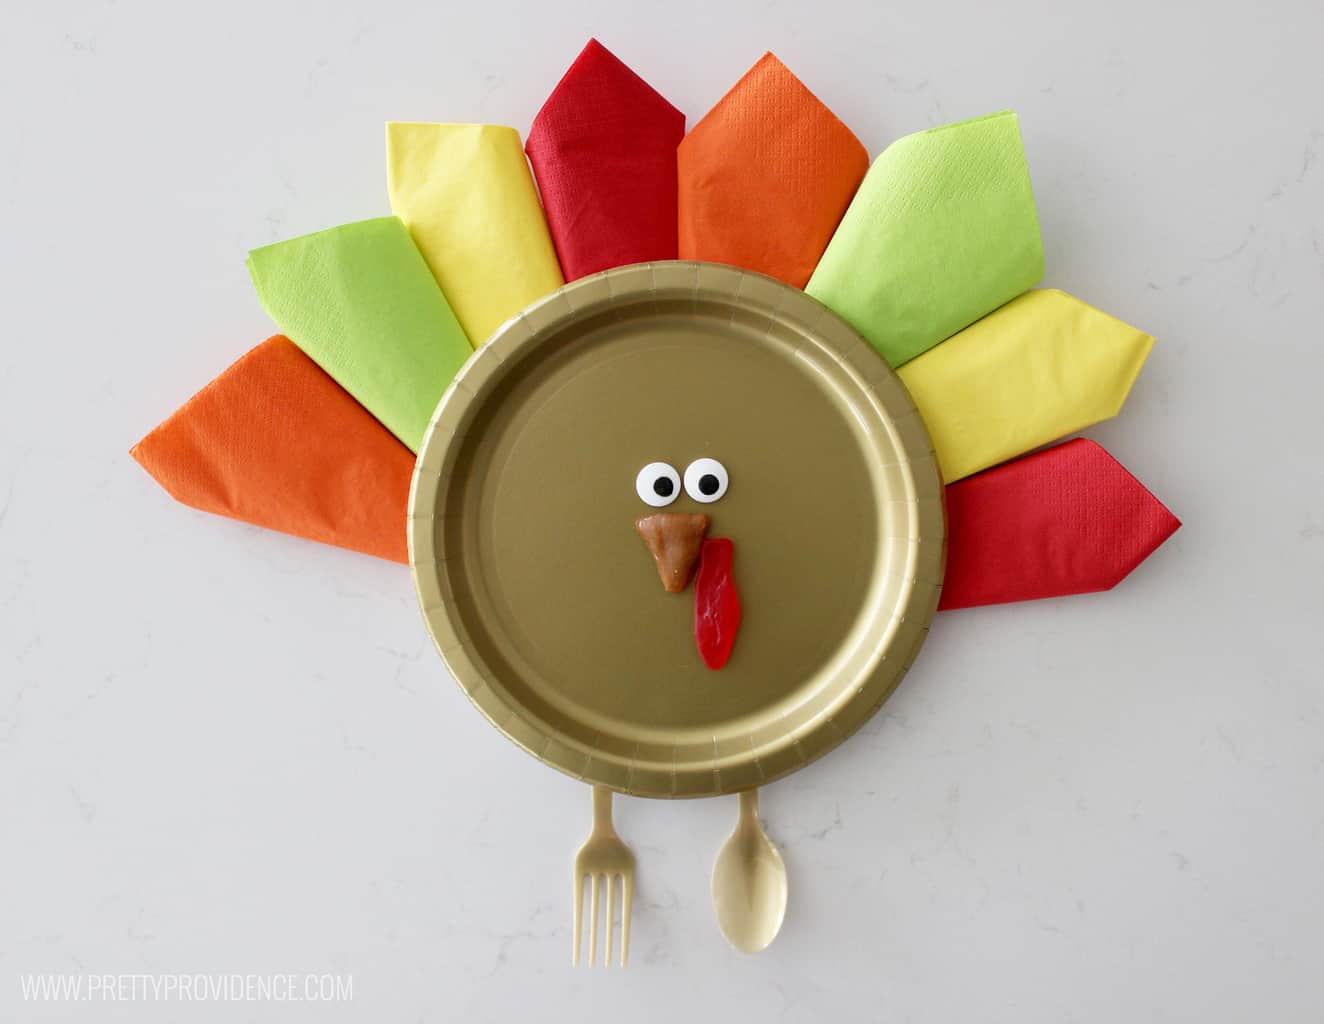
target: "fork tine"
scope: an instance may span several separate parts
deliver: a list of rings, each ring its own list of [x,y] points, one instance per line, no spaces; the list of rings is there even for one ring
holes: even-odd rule
[[[590,893],[590,949],[589,962],[590,966],[596,965],[596,958],[598,946],[599,890],[598,884],[599,876],[590,874],[589,879],[591,888]]]
[[[632,903],[633,872],[625,872],[622,876],[622,886],[623,892],[621,916],[622,928],[621,955],[620,964],[623,968],[627,965],[629,952],[631,914]]]
[[[604,966],[611,967],[613,948],[613,936],[615,929],[616,894],[615,875],[607,874],[604,879],[607,891],[606,946]]]
[[[572,943],[572,966],[578,966],[580,962],[582,922],[583,894],[583,875],[576,870],[573,879],[573,920]]]

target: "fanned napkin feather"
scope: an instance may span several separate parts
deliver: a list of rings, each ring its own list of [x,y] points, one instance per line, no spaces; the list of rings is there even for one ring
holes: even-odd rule
[[[677,153],[679,183],[679,254],[682,259],[706,260],[738,266],[776,277],[796,287],[804,287],[868,167],[867,151],[853,133],[774,55],[767,52],[683,139]]]
[[[685,116],[594,38],[580,53],[534,118],[525,146],[538,186],[559,262],[567,282],[609,268],[639,262],[677,258],[677,185],[676,148],[684,133]]]
[[[805,289],[852,324],[895,369],[1036,284],[1044,273],[1042,242],[1016,114],[1003,112],[906,136],[891,144],[873,163]]]
[[[287,338],[276,335],[253,348],[134,446],[130,453],[174,499],[200,510],[399,562],[407,562],[406,509],[414,459],[409,450]]]
[[[1118,414],[1152,347],[1154,338],[1060,291],[1047,289],[1025,293],[899,369],[898,373],[923,416],[931,436],[944,478],[948,484]]]
[[[509,126],[389,122],[386,127],[388,188],[392,210],[404,221],[474,348],[482,344],[506,319],[564,283],[518,133]]]
[[[1104,449],[1093,441],[1078,438],[994,468],[946,488],[948,530],[947,569],[939,609],[950,609],[1108,590],[1121,581],[1181,526],[1177,518]]]
[[[341,226],[254,250],[247,261],[260,301],[282,331],[410,448],[416,452],[437,402],[452,378],[472,352],[445,299],[401,222],[393,216]]]

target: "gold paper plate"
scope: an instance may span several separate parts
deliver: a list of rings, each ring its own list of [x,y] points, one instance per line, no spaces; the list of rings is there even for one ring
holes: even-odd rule
[[[758,786],[808,764],[857,730],[894,689],[920,649],[936,606],[944,565],[943,487],[925,426],[896,374],[849,326],[801,291],[760,275],[712,263],[666,262],[628,266],[574,282],[530,307],[503,326],[463,369],[440,403],[421,448],[410,501],[410,560],[425,619],[444,661],[476,706],[507,736],[542,761],[587,782],[649,797],[707,796]],[[635,475],[648,462],[665,461],[681,471],[699,456],[721,460],[730,475],[729,491],[717,503],[699,504],[683,493],[666,511],[703,511],[712,518],[709,535],[731,538],[743,619],[731,660],[717,672],[704,667],[693,639],[694,589],[667,594],[633,521],[652,510],[635,493]]]

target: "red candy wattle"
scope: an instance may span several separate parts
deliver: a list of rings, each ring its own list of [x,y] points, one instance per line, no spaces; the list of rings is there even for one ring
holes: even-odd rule
[[[732,572],[733,542],[725,538],[714,538],[703,541],[695,586],[695,608],[694,627],[696,643],[705,664],[711,669],[721,669],[730,657],[741,619],[740,604]]]

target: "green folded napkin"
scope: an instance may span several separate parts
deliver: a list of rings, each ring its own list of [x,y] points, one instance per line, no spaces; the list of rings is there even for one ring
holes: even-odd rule
[[[287,336],[413,451],[417,451],[439,398],[472,349],[435,280],[402,222],[394,216],[347,224],[251,251],[247,265],[262,305]]]
[[[1038,283],[1043,273],[1042,243],[1016,114],[1006,111],[900,138],[875,159],[805,289],[849,322],[896,368]]]

